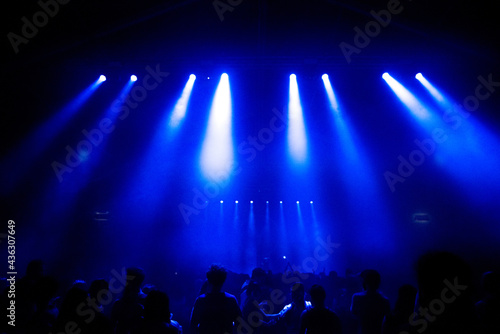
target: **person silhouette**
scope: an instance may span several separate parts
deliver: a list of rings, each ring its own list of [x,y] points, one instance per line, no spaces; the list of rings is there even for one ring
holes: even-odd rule
[[[337,315],[332,311],[326,308],[325,305],[326,293],[324,289],[321,285],[314,284],[311,288],[309,292],[311,299],[312,308],[308,310],[303,311],[300,321],[300,334],[305,334],[306,332],[309,334],[338,334],[342,333],[341,321]]]
[[[361,275],[363,282],[364,292],[355,293],[352,297],[351,308],[351,313],[358,321],[358,334],[380,334],[384,317],[390,313],[390,305],[389,300],[378,291],[381,280],[380,275],[376,270],[370,269],[362,272]]]
[[[144,310],[144,302],[146,295],[141,291],[141,286],[145,278],[145,274],[142,268],[131,267],[126,269],[127,277],[127,283],[125,287],[121,298],[114,302],[111,312],[111,320],[116,334],[128,333],[138,328],[142,319]]]
[[[398,298],[395,305],[394,310],[384,318],[382,329],[382,334],[398,334],[403,331],[409,332],[409,319],[412,314],[414,310],[415,302],[417,293],[417,289],[413,286],[408,284],[405,284],[400,287],[398,291]]]
[[[226,292],[222,292],[222,287],[227,277],[227,272],[225,268],[219,265],[213,264],[206,273],[207,281],[207,292],[197,297],[192,310],[190,322],[190,326],[193,333],[206,334],[218,334],[231,333],[233,329],[234,325],[238,318],[242,316],[237,300],[234,296]]]
[[[480,333],[479,324],[472,299],[473,283],[471,269],[463,259],[453,253],[440,251],[425,254],[418,259],[416,268],[418,288],[415,310],[410,319],[410,333],[435,334],[473,334]]]
[[[133,334],[178,334],[181,332],[171,322],[171,316],[169,304],[169,298],[167,294],[160,291],[154,290],[148,293],[145,299],[144,312],[144,318],[138,330]]]
[[[282,310],[277,314],[266,314],[272,321],[279,322],[283,322],[286,327],[286,334],[295,334],[299,333],[300,327],[300,318],[303,311],[312,308],[311,302],[305,300],[305,289],[303,283],[297,282],[292,284],[290,290],[292,302],[284,306]]]

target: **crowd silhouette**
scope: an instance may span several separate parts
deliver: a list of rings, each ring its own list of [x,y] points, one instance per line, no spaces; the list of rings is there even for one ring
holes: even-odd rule
[[[42,261],[34,260],[28,264],[25,276],[16,282],[16,315],[15,326],[2,322],[1,333],[9,333],[141,334],[169,333],[218,334],[246,333],[355,334],[452,334],[500,333],[500,274],[494,271],[485,272],[481,279],[481,286],[475,287],[473,273],[468,264],[456,255],[446,252],[435,252],[420,256],[415,267],[416,286],[405,284],[400,286],[392,309],[389,299],[378,289],[383,279],[377,270],[370,269],[357,273],[346,272],[345,278],[335,272],[315,274],[290,271],[274,273],[256,267],[250,275],[232,273],[221,265],[215,264],[209,267],[199,289],[195,288],[195,279],[184,283],[194,293],[182,296],[183,304],[177,302],[174,310],[167,292],[147,284],[147,275],[141,267],[130,267],[124,270],[125,276],[122,281],[97,278],[88,285],[86,281],[76,280],[67,288],[62,287],[56,278],[45,274]],[[8,296],[9,288],[7,281],[3,279],[2,308],[8,312],[9,300]],[[180,293],[171,291],[177,300]],[[226,292],[223,287],[229,287],[232,293]]]

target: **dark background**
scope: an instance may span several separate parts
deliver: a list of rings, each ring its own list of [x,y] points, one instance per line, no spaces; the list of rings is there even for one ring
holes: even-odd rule
[[[33,258],[45,259],[48,271],[60,276],[65,283],[80,277],[88,280],[109,274],[111,269],[133,264],[145,267],[153,282],[166,285],[173,272],[199,276],[211,262],[222,262],[235,272],[248,272],[268,258],[270,270],[281,271],[288,262],[301,266],[318,245],[317,237],[330,238],[341,246],[325,261],[320,261],[315,271],[378,268],[386,279],[383,288],[392,297],[400,283],[413,282],[413,262],[424,251],[439,249],[452,250],[469,260],[478,274],[499,265],[499,151],[498,141],[500,93],[494,91],[466,121],[474,130],[470,147],[463,131],[446,130],[455,139],[442,148],[444,155],[432,154],[393,194],[387,185],[383,172],[397,170],[399,154],[406,157],[415,149],[414,140],[431,137],[409,114],[380,76],[387,71],[430,106],[433,102],[414,76],[419,71],[458,104],[475,92],[479,76],[500,80],[498,40],[499,26],[494,1],[402,1],[403,10],[347,64],[339,46],[342,42],[353,44],[356,26],[362,29],[373,19],[369,13],[387,8],[387,1],[243,1],[220,19],[211,1],[71,1],[59,7],[59,12],[15,53],[6,35],[11,31],[20,35],[24,16],[30,21],[40,7],[36,2],[10,2],[2,14],[3,35],[2,92],[2,216],[5,233],[8,219],[16,220],[19,272]],[[268,126],[275,108],[283,110],[288,100],[288,75],[297,74],[308,139],[309,157],[307,169],[298,173],[286,158],[286,131],[281,132],[250,162],[235,152],[241,170],[187,225],[177,207],[181,203],[192,205],[195,189],[203,190],[207,183],[199,176],[198,161],[209,108],[219,77],[224,71],[229,74],[233,103],[233,142],[235,147]],[[75,147],[83,138],[81,130],[94,128],[130,76],[136,74],[140,83],[147,66],[158,66],[170,75],[123,121],[117,121],[115,129],[91,155],[59,184],[50,163],[64,160],[66,144]],[[37,157],[33,152],[44,142],[25,142],[41,124],[54,117],[101,73],[108,78],[89,100],[55,136]],[[358,164],[344,160],[320,76],[328,73],[355,140]],[[155,141],[166,116],[171,112],[190,73],[197,75],[186,119],[176,138],[168,143]],[[428,224],[417,224],[411,217],[421,211],[432,218]],[[254,225],[250,224],[250,200],[254,200]],[[99,221],[97,212],[109,212],[106,221]],[[447,149],[454,149],[453,159],[445,159]],[[302,221],[297,212],[296,200],[300,200]],[[152,150],[159,159],[147,160]],[[280,199],[283,203],[284,221],[280,215]],[[309,201],[314,200],[314,216]]]

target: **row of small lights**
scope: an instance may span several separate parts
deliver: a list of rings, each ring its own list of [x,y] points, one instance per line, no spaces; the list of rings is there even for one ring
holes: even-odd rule
[[[240,202],[237,200],[236,200],[233,202],[237,204]],[[225,202],[222,200],[220,200],[220,203],[222,204]],[[250,204],[252,204],[255,202],[252,200],[251,199]],[[279,201],[280,204],[284,203],[282,202],[284,201]],[[313,204],[313,201],[308,202],[311,204]],[[269,204],[269,201],[266,201],[266,204]],[[295,202],[298,204],[301,202],[297,201]]]
[[[103,82],[107,79],[105,75],[100,75],[98,82]],[[130,80],[133,82],[137,81],[137,79],[138,79],[136,75],[131,75]],[[415,77],[419,80],[423,78],[422,74],[421,73],[417,73]],[[323,74],[321,78],[325,80],[329,77],[328,74]],[[390,75],[386,72],[381,76],[385,79]],[[197,77],[193,74],[191,74],[190,77],[195,78]],[[295,74],[291,74],[290,76],[295,78]],[[207,79],[210,79],[210,77],[207,77]]]
[[[98,78],[98,82],[103,82],[107,80],[106,76],[104,75],[100,75],[99,80]],[[130,81],[134,82],[138,79],[136,75],[131,75],[130,77]]]

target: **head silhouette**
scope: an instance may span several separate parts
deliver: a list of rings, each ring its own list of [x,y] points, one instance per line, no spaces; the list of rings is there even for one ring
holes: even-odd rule
[[[322,286],[315,284],[311,287],[309,293],[311,297],[311,301],[314,306],[324,306],[324,302],[326,298],[326,294],[325,290]]]
[[[485,292],[485,293],[489,295],[489,296],[500,297],[500,274],[497,272],[487,272],[483,274],[482,279],[482,285]]]
[[[380,274],[375,270],[371,269],[367,270],[364,270],[361,274],[361,275],[363,282],[363,288],[368,291],[375,291],[379,288],[381,280]]]
[[[149,321],[153,321],[170,322],[169,298],[167,294],[158,290],[154,290],[149,293],[145,299],[144,312],[144,316],[145,320]]]
[[[427,305],[435,298],[440,298],[442,292],[447,286],[445,282],[451,282],[458,281],[460,285],[466,285],[468,288],[460,294],[469,294],[472,284],[472,275],[468,264],[458,256],[449,252],[430,252],[420,257],[416,265],[418,287],[419,291],[419,300],[423,305]],[[468,298],[461,297],[459,301],[453,303],[453,306],[463,300]]]
[[[225,281],[227,277],[227,272],[225,268],[220,265],[214,264],[210,266],[210,267],[206,274],[207,279],[209,284],[213,287],[214,290],[220,290]]]
[[[130,291],[138,292],[145,278],[145,273],[143,269],[138,267],[130,267],[126,269],[127,279],[126,289]]]

